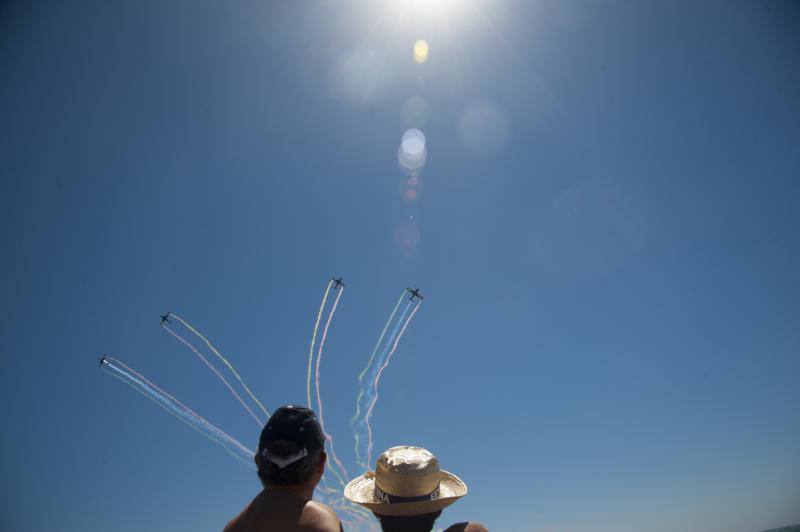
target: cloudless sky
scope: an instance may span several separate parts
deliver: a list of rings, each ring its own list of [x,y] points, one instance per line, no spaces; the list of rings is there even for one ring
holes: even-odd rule
[[[268,407],[305,402],[306,357],[313,320],[328,278],[341,275],[348,284],[329,334],[321,371],[326,423],[354,476],[351,426],[359,373],[401,289],[419,285],[426,298],[384,376],[374,419],[376,452],[400,443],[426,446],[469,485],[470,494],[443,513],[442,525],[472,518],[500,531],[753,531],[800,522],[800,214],[800,10],[795,2],[431,1],[274,2],[142,1],[22,2],[0,2],[0,296],[1,530],[220,530],[260,489],[255,473],[96,367],[98,355],[108,352],[144,374],[252,448],[260,430],[194,356],[158,327],[158,314],[174,311],[202,330],[226,354]],[[427,137],[427,159],[414,200],[396,156],[402,133],[418,126]],[[431,45],[426,63],[415,63],[412,50],[418,38]]]

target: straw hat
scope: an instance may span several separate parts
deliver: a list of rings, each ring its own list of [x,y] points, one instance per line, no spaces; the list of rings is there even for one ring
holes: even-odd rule
[[[381,515],[393,516],[416,515],[436,512],[450,505],[467,493],[467,486],[460,478],[446,471],[441,470],[437,458],[425,448],[410,446],[395,446],[382,453],[378,459],[376,469],[356,478],[347,484],[344,494],[347,499]]]

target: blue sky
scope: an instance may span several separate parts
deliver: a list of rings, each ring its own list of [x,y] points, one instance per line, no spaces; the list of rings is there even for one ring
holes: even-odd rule
[[[2,240],[0,407],[3,419],[0,529],[10,530],[219,530],[260,487],[253,472],[97,368],[96,358],[105,351],[131,365],[249,446],[255,446],[259,429],[194,356],[158,327],[158,315],[168,310],[182,315],[214,340],[269,407],[304,401],[307,347],[316,311],[329,276],[343,275],[348,285],[330,331],[322,370],[326,421],[346,462],[354,463],[348,421],[355,405],[356,380],[402,287],[420,286],[426,298],[383,378],[374,423],[378,450],[400,443],[425,445],[470,486],[469,495],[444,513],[443,521],[478,519],[498,531],[752,531],[799,522],[800,478],[800,242],[797,211],[800,125],[800,12],[792,2],[551,2],[552,1],[382,2],[5,2],[0,5],[0,229]],[[414,125],[427,135],[427,160],[413,201],[396,153],[403,132]],[[430,43],[428,61],[418,65],[411,51],[418,38]],[[411,97],[424,102],[422,112],[408,114]]]

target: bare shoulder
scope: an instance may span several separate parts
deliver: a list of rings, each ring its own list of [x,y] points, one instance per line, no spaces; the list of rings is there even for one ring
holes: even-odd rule
[[[224,528],[223,532],[241,532],[244,530],[247,508],[245,510],[229,522],[225,528]]]
[[[316,501],[308,501],[303,508],[299,524],[306,530],[317,532],[340,532],[340,521],[333,509],[326,505]]]
[[[475,522],[461,522],[463,523],[458,523],[446,529],[445,532],[489,532],[487,528],[483,524]]]

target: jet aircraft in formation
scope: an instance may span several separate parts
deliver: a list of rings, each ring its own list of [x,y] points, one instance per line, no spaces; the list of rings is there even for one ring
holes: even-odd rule
[[[415,289],[410,288],[412,287],[407,287],[407,291],[411,294],[409,299],[413,302],[415,298],[417,298],[423,301],[424,297],[419,291],[419,287]]]
[[[104,354],[98,359],[99,364],[99,368],[100,366],[101,368],[105,365],[109,364],[108,359],[107,361],[107,356],[108,355]]]
[[[338,290],[339,288],[345,286],[345,285],[342,280],[342,277],[338,277],[340,278],[332,278],[332,280],[335,284],[334,285],[334,289]]]
[[[160,316],[161,320],[160,325],[164,325],[165,321],[166,322],[171,324],[172,322],[169,318],[170,314],[171,316],[170,312],[168,312],[164,315],[162,315]]]

